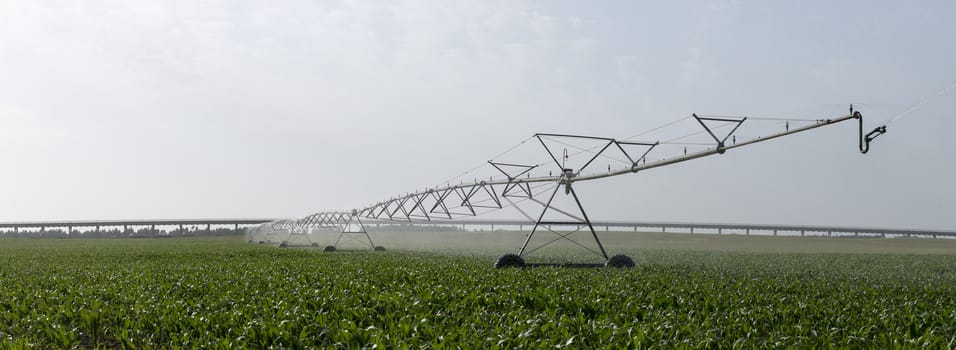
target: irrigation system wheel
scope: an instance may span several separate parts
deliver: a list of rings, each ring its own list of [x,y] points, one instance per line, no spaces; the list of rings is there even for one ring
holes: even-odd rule
[[[285,241],[284,241],[279,244],[279,248],[286,248],[288,247],[288,243]]]
[[[374,249],[374,251],[384,251],[386,250],[385,247],[381,246],[375,246]]]
[[[614,255],[607,260],[604,267],[615,268],[631,268],[635,266],[634,261],[629,257],[625,255]]]
[[[498,258],[495,264],[495,269],[507,268],[511,268],[524,267],[525,263],[523,259],[519,256],[515,254],[505,254]]]
[[[323,250],[323,251],[328,252],[332,252],[336,251],[336,247],[331,245],[327,245]]]

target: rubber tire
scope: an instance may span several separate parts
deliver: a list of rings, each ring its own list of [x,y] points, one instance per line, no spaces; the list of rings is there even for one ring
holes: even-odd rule
[[[288,247],[288,243],[285,241],[283,241],[283,242],[279,244],[279,248],[286,248]]]
[[[385,247],[381,246],[375,246],[374,249],[374,251],[384,251],[386,250]]]
[[[328,252],[332,252],[336,251],[336,247],[331,245],[324,247],[323,251]]]
[[[505,254],[498,258],[498,259],[494,265],[496,269],[507,268],[517,268],[524,267],[525,263],[523,259],[519,256],[515,254]]]
[[[633,268],[635,265],[634,261],[629,257],[625,255],[614,255],[605,262],[605,267],[612,268]]]

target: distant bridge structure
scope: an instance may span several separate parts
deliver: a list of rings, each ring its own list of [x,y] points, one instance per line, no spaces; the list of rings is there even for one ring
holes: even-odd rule
[[[701,223],[679,222],[629,221],[605,221],[595,220],[590,222],[596,231],[618,231],[675,233],[732,234],[774,236],[782,235],[795,236],[851,237],[903,237],[956,238],[956,230],[907,229],[866,227],[809,225],[748,224],[742,223]],[[535,223],[522,220],[436,220],[427,222],[418,221],[405,223],[393,221],[370,221],[365,224],[370,227],[387,227],[391,225],[407,225],[410,229],[449,226],[459,226],[466,230],[512,230],[523,231]]]
[[[941,237],[956,238],[956,231],[946,230],[908,229],[839,226],[790,225],[724,223],[657,222],[651,221],[607,221],[595,220],[590,223],[599,231],[617,231],[683,233],[736,234],[772,235],[783,234],[804,236],[808,234],[831,237],[838,236],[870,236],[889,237],[896,236],[937,238]],[[96,232],[104,229],[121,228],[126,231],[132,228],[147,227],[154,230],[158,227],[176,227],[182,230],[188,227],[204,227],[208,231],[217,227],[223,227],[235,229],[259,227],[263,224],[283,222],[272,218],[253,218],[249,219],[170,219],[148,220],[76,220],[0,222],[0,230],[16,232],[52,229],[65,229],[66,233],[82,228],[92,228]],[[449,220],[415,221],[410,222],[373,219],[367,219],[363,226],[381,228],[397,225],[414,229],[454,226],[474,230],[515,230],[522,231],[535,223],[524,220]],[[337,228],[332,219],[328,219],[327,228]],[[343,212],[338,216],[347,221],[349,216]]]
[[[116,230],[122,228],[122,233],[138,228],[149,228],[150,231],[154,231],[158,228],[178,228],[181,232],[192,227],[204,227],[207,232],[215,228],[231,228],[235,230],[247,227],[252,227],[266,223],[275,221],[275,219],[263,218],[253,218],[251,219],[175,219],[103,220],[67,220],[45,221],[22,221],[0,222],[0,230],[11,231],[15,234],[25,231],[44,231],[54,229],[61,229],[67,234],[73,234],[85,229],[97,232],[108,230]]]

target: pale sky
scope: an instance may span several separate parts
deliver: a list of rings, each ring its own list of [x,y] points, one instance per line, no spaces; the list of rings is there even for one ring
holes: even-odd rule
[[[693,113],[741,115],[841,115],[852,102],[865,116],[868,130],[930,97],[921,108],[894,122],[866,156],[856,150],[856,123],[846,123],[688,163],[579,185],[577,190],[593,219],[905,227],[956,230],[956,92],[936,93],[956,82],[956,3],[949,1],[791,1],[382,1],[0,1],[0,221],[58,219],[270,217],[300,217],[320,210],[358,208],[398,194],[440,184],[538,132],[557,132],[623,138]]]

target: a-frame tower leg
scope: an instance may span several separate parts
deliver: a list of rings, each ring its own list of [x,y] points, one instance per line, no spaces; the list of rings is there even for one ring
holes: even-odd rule
[[[355,211],[353,211],[343,225],[340,234],[333,245],[325,248],[326,251],[332,251],[336,250],[343,239],[356,238],[355,236],[361,237],[362,235],[367,240],[371,250],[380,251],[385,251],[384,247],[375,245],[369,234],[365,225]],[[353,227],[357,227],[357,229],[353,229]]]
[[[499,268],[506,267],[520,267],[530,265],[554,265],[552,264],[525,264],[523,259],[524,255],[530,253],[562,239],[567,240],[581,247],[591,251],[603,257],[605,262],[602,266],[617,267],[631,267],[635,265],[630,258],[623,255],[609,257],[588,216],[579,198],[570,182],[556,185],[547,202],[543,203],[542,211],[535,221],[532,229],[526,237],[517,254],[507,254],[499,258],[495,266]],[[540,227],[553,225],[566,226],[578,226],[579,229],[565,234],[555,232],[559,237],[535,248],[529,249],[530,242]],[[553,207],[552,205],[555,197],[563,185],[566,195],[571,195],[580,214],[580,217]],[[568,237],[572,234],[580,231],[581,227],[586,227],[598,248],[596,251]],[[570,221],[549,221],[544,219],[549,210],[557,211],[574,220]],[[564,264],[561,266],[596,267],[602,264]]]

